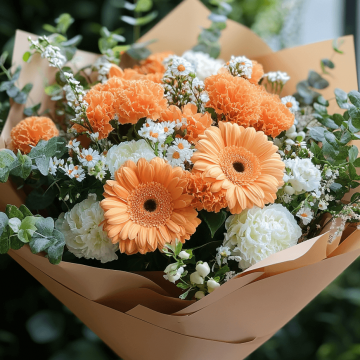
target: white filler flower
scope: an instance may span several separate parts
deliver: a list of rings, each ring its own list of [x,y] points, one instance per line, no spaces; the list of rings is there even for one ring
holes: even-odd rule
[[[69,212],[61,214],[55,225],[56,229],[64,234],[67,247],[69,251],[79,258],[94,259],[99,260],[103,263],[115,260],[119,257],[114,253],[118,250],[118,244],[112,244],[105,231],[103,231],[103,227],[98,225],[104,220],[104,213],[97,200],[95,194],[89,194],[87,199],[75,205]]]
[[[302,232],[294,217],[285,207],[280,204],[273,204],[262,208],[254,207],[239,214],[230,216],[226,221],[225,225],[227,230],[226,239],[235,247],[241,258],[239,265],[243,270],[266,258],[270,255],[295,245],[302,234]]]
[[[135,140],[123,142],[116,146],[110,148],[106,156],[106,163],[113,178],[115,172],[122,164],[128,160],[131,160],[136,163],[140,158],[144,158],[149,161],[155,157],[154,152],[145,140],[141,139],[142,140],[135,141]]]
[[[289,159],[285,160],[286,172],[284,176],[284,181],[289,182],[294,189],[297,195],[305,191],[307,192],[314,191],[318,190],[320,186],[321,176],[321,171],[314,165],[310,159],[304,159],[297,158],[293,159]]]

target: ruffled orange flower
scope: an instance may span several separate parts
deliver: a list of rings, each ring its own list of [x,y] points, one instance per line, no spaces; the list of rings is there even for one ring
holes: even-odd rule
[[[18,149],[24,154],[30,153],[31,149],[30,145],[35,147],[40,140],[49,140],[50,138],[58,136],[59,132],[54,123],[50,118],[44,117],[33,117],[28,117],[21,121],[12,129],[11,133],[12,147],[16,153]]]
[[[196,145],[197,150],[191,159],[194,164],[193,170],[202,172],[205,180],[212,182],[211,190],[215,193],[226,190],[226,200],[231,213],[236,214],[241,213],[242,210],[251,208],[255,205],[262,208],[267,203],[273,203],[276,198],[277,188],[283,185],[283,171],[285,166],[276,152],[278,148],[269,141],[263,132],[256,132],[254,128],[244,128],[235,124],[220,122],[218,128],[213,126],[206,130]]]
[[[261,114],[261,110],[260,106],[261,102],[261,92],[258,87],[252,84],[247,80],[241,77],[234,77],[229,73],[224,71],[218,74],[213,75],[205,79],[205,89],[209,96],[209,100],[206,106],[213,108],[218,115],[219,120],[229,121],[245,127],[254,126],[259,120]]]
[[[157,157],[148,162],[144,159],[140,159],[137,164],[129,160],[115,172],[115,181],[108,180],[104,188],[105,199],[100,203],[105,213],[104,228],[113,243],[119,243],[120,252],[129,254],[153,252],[157,248],[162,249],[166,243],[170,243],[178,239],[183,243],[194,233],[200,221],[197,217],[197,211],[190,205],[194,197],[183,193],[187,182],[183,177],[183,170],[179,167],[173,168],[162,159]]]
[[[170,106],[161,114],[160,121],[174,121],[179,120],[186,119],[187,124],[181,127],[182,130],[187,130],[184,137],[188,142],[196,143],[200,135],[202,135],[207,128],[211,126],[212,122],[211,116],[208,112],[202,113],[197,113],[197,106],[193,104],[186,104],[181,111],[177,106],[173,105]]]
[[[264,133],[270,136],[275,137],[279,135],[282,131],[287,130],[293,125],[295,117],[293,113],[291,113],[287,106],[282,103],[278,95],[270,94],[263,90],[263,94],[261,106],[261,119],[256,126],[254,126],[256,130],[264,131]]]
[[[227,207],[226,195],[226,191],[221,191],[214,194],[211,190],[212,182],[205,181],[201,173],[191,173],[187,171],[185,177],[187,180],[186,192],[194,197],[191,204],[195,209],[199,211],[204,209],[209,212],[213,212],[217,213],[222,209]]]
[[[145,74],[139,72],[133,69],[127,69],[123,70],[119,67],[115,65],[112,65],[109,72],[108,77],[110,78],[117,77],[126,80],[149,80],[157,83],[161,83],[162,81],[163,74],[162,72]]]
[[[89,105],[87,109],[87,117],[89,121],[94,132],[99,132],[99,139],[107,138],[109,134],[114,128],[110,125],[110,121],[114,118],[115,113],[114,106],[114,97],[112,93],[108,91],[99,91],[100,87],[97,85],[89,91],[86,95],[84,99]],[[84,132],[86,129],[78,124],[73,125],[73,127],[78,133]]]
[[[129,123],[136,124],[138,120],[145,117],[153,120],[157,120],[162,112],[167,108],[167,101],[164,97],[164,88],[160,85],[148,80],[141,80],[139,81],[128,81],[127,85],[119,95],[115,97],[115,111],[118,116],[118,119],[121,124]]]
[[[264,74],[263,66],[259,63],[256,61],[252,60],[252,64],[253,64],[251,77],[248,81],[254,84],[258,84],[258,83]]]
[[[154,74],[159,73],[163,74],[166,70],[166,69],[163,63],[164,60],[171,55],[175,54],[174,53],[170,51],[165,52],[151,54],[147,59],[141,61],[139,67],[138,65],[134,66],[134,69],[140,73],[145,74]]]

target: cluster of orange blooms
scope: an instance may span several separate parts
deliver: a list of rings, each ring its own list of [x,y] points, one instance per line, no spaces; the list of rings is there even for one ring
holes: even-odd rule
[[[164,160],[158,157],[150,161],[140,159],[137,164],[128,161],[116,171],[114,180],[107,181],[101,206],[105,212],[104,229],[114,243],[119,243],[120,251],[128,254],[145,253],[162,247],[176,238],[183,242],[193,234],[200,222],[196,211],[218,212],[227,207],[233,214],[252,207],[274,202],[278,187],[282,186],[284,165],[273,143],[267,139],[267,135],[274,137],[293,124],[294,116],[280,100],[279,96],[267,93],[258,83],[263,74],[262,66],[254,61],[252,79],[233,76],[225,69],[205,79],[205,89],[209,97],[206,106],[212,108],[217,115],[218,125],[214,123],[209,112],[199,113],[196,105],[190,103],[181,108],[167,103],[161,81],[165,68],[162,61],[171,53],[162,53],[153,55],[133,68],[124,70],[112,65],[107,83],[95,85],[87,94],[84,100],[88,103],[87,117],[94,131],[99,133],[99,139],[107,138],[113,129],[109,121],[116,119],[121,124],[136,124],[141,118],[149,118],[158,122],[186,120],[181,127],[185,139],[194,145],[196,150],[190,161],[194,164],[191,172],[183,170],[179,167],[173,168]],[[11,132],[13,147],[25,153],[30,151],[29,145],[35,145],[41,139],[47,140],[59,134],[53,122],[46,118],[28,118],[18,124]],[[73,128],[79,133],[86,130],[77,123]]]

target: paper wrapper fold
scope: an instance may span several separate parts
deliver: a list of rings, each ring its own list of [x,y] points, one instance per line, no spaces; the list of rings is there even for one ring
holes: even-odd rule
[[[124,360],[154,360],[170,358],[177,360],[193,358],[200,360],[223,358],[230,360],[243,359],[265,342],[305,306],[360,255],[360,231],[349,228],[346,239],[340,243],[340,237],[330,244],[327,229],[319,236],[271,256],[248,269],[198,302],[178,300],[178,288],[163,279],[163,272],[149,272],[133,273],[95,268],[64,262],[57,266],[52,265],[43,256],[31,254],[28,245],[17,251],[10,251],[10,256],[32,275],[89,327]],[[265,71],[287,71],[292,77],[284,89],[284,96],[293,93],[297,82],[306,78],[309,70],[320,71],[320,59],[328,57],[332,54],[331,40],[284,50],[275,53],[257,36],[244,26],[231,21],[222,37],[222,57],[226,60],[232,55],[244,55],[263,64]],[[151,45],[153,51],[171,50],[180,55],[196,43],[199,26],[207,26],[209,11],[197,0],[186,0],[143,37],[142,42],[156,37],[159,41]],[[20,88],[30,81],[34,86],[30,95],[33,105],[41,101],[43,110],[51,106],[49,99],[44,93],[44,78],[50,85],[54,80],[55,70],[48,67],[47,61],[35,56],[30,63],[22,63],[22,54],[27,48],[27,37],[33,34],[17,31],[13,59],[15,65],[23,65],[19,81]],[[337,87],[347,91],[357,88],[355,57],[352,37],[347,36],[343,45],[344,55],[337,55],[334,61],[336,66],[329,77],[330,87],[322,92],[326,98],[331,98],[333,90]],[[0,150],[9,145],[11,128],[23,119],[23,107],[15,104],[11,109],[5,128],[0,137]],[[0,185],[0,208],[2,212],[8,203],[19,205],[24,202],[24,196],[9,183]],[[93,63],[98,55],[79,51],[71,66],[76,68]],[[335,111],[336,105],[333,99],[330,111]]]

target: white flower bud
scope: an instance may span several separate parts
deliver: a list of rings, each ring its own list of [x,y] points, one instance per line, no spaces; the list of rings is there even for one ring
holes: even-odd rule
[[[196,284],[202,285],[204,282],[204,280],[198,272],[197,271],[195,272],[190,275],[190,279],[191,283]]]
[[[210,273],[210,268],[207,262],[203,263],[201,263],[197,264],[196,269],[199,274],[204,278]]]
[[[170,271],[173,271],[177,269],[178,264],[176,263],[171,263],[173,264],[169,264],[165,269],[164,271],[167,275]]]
[[[181,251],[179,254],[179,257],[184,260],[185,260],[189,259],[190,255],[189,253],[185,251]]]
[[[294,145],[295,143],[292,139],[288,139],[284,141],[286,142],[285,143],[288,145]]]
[[[304,139],[305,139],[305,132],[301,131],[296,135],[303,137],[301,138]]]
[[[220,287],[220,284],[214,280],[212,279],[211,279],[207,281],[208,292],[210,293],[214,291],[216,288]]]
[[[295,193],[295,189],[293,187],[289,186],[285,186],[284,190],[286,194],[291,195],[293,195]]]
[[[296,132],[296,126],[294,125],[292,125],[286,132],[287,137],[288,135],[293,133]]]
[[[205,298],[205,293],[202,291],[197,291],[194,296],[195,296],[196,299],[199,300],[203,298],[204,296]]]

